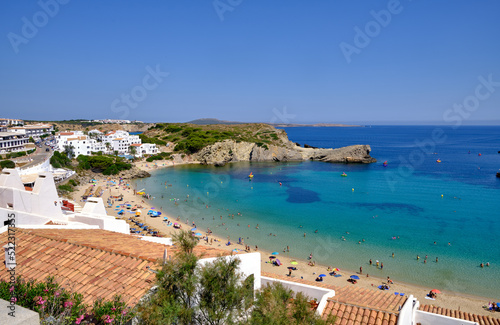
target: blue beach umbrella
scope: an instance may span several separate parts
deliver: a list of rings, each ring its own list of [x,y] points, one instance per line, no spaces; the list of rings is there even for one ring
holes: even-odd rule
[[[350,278],[352,279],[359,280],[360,279],[359,276],[355,275],[351,275]]]
[[[272,255],[279,255],[279,253],[277,252],[273,252]]]
[[[200,234],[199,232],[194,235],[196,236],[203,236],[201,232]]]
[[[193,232],[197,230],[197,228],[192,228],[191,231],[193,231]]]
[[[326,277],[326,275],[324,274],[320,274],[319,277]]]

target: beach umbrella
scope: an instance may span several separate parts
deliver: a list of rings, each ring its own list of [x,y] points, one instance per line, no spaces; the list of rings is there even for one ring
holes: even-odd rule
[[[326,275],[324,274],[320,274],[319,277],[326,277]]]
[[[441,291],[437,289],[433,289],[430,291],[437,294],[441,294]]]
[[[337,268],[336,268],[335,268],[332,270],[337,272],[341,270]]]
[[[276,258],[276,256],[269,256],[270,259],[272,259]]]
[[[293,262],[292,260],[290,264],[294,265],[298,265],[298,262],[294,261]]]
[[[273,252],[272,255],[279,255],[279,253],[277,252]]]
[[[196,228],[192,228],[191,231],[196,231],[198,229]]]
[[[280,266],[282,264],[279,259],[276,259],[276,265]]]
[[[196,236],[202,236],[202,233],[199,233],[199,232],[194,235]]]
[[[355,275],[351,275],[350,278],[352,279],[359,280],[360,279],[359,276]]]
[[[295,267],[289,266],[289,267],[286,268],[293,270]]]

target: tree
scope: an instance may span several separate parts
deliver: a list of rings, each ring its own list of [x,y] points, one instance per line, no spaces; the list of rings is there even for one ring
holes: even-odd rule
[[[73,158],[75,154],[74,152],[74,148],[71,144],[69,145],[64,146],[64,152],[69,159],[71,159]]]
[[[194,254],[181,252],[174,261],[166,263],[157,274],[157,291],[150,299],[139,307],[140,324],[236,324],[246,311],[244,301],[248,294],[248,287],[242,284],[242,276],[237,270],[241,260],[235,258],[227,259],[220,257],[213,262],[205,264],[202,268],[198,266],[198,259]]]
[[[311,307],[309,303],[309,298],[300,292],[295,295],[292,290],[284,287],[281,283],[276,282],[271,285],[268,285],[260,290],[257,294],[255,304],[248,324],[274,324],[279,325],[298,324],[323,325],[335,323],[335,316],[329,315],[326,319],[322,319]]]
[[[182,252],[189,254],[193,253],[194,248],[197,244],[199,240],[195,237],[188,231],[181,230],[181,231],[173,235],[173,240],[174,244],[179,246]]]
[[[129,145],[129,151],[131,155],[135,156],[135,155],[137,151],[136,147],[131,145],[130,147]]]

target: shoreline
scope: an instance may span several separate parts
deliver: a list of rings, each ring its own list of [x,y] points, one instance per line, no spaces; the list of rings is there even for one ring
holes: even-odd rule
[[[279,267],[269,264],[267,256],[271,255],[270,251],[259,249],[259,253],[263,254],[261,261],[262,271],[284,276],[288,274],[288,267],[293,259],[298,262],[297,271],[293,271],[292,277],[314,282],[317,275],[323,273],[327,274],[322,283],[342,287],[351,284],[346,281],[352,273],[361,277],[356,285],[377,290],[377,286],[385,282],[385,278],[375,276],[365,277],[366,272],[370,273],[371,267],[364,267],[363,274],[350,270],[345,270],[340,267],[340,273],[344,276],[336,278],[328,275],[327,266],[319,264],[308,266],[306,260],[302,258],[293,258],[287,253],[279,253],[278,257],[283,265]],[[422,305],[430,305],[463,311],[475,314],[500,318],[500,313],[493,313],[481,308],[493,299],[459,292],[445,291],[435,300],[428,300],[424,298],[432,288],[417,284],[401,282],[393,278],[394,284],[390,284],[390,292],[404,292],[406,296],[411,294],[417,298]],[[168,209],[162,209],[162,217],[154,218],[148,218],[146,214],[150,207],[155,205],[152,201],[133,194],[133,186],[129,181],[130,189],[114,186],[110,193],[107,187],[102,197],[104,202],[110,194],[114,195],[123,194],[125,199],[121,202],[115,202],[111,208],[106,208],[108,215],[116,216],[115,206],[125,202],[142,204],[144,213],[139,217],[134,217],[158,229],[164,234],[168,236],[177,231],[172,227],[168,227],[163,224],[163,216],[168,217],[170,221],[180,223],[183,229],[193,228],[169,214]],[[175,166],[174,162],[170,161],[158,161],[150,163],[143,161],[134,163],[137,168],[148,171]],[[241,249],[244,254],[244,245],[233,243],[230,247],[224,244],[227,240],[213,233],[208,237],[217,240],[212,246],[231,252],[234,248]],[[81,193],[89,184],[79,185],[77,191],[73,192],[74,200],[80,204]],[[200,239],[199,245],[211,246],[211,245]],[[177,165],[192,164],[198,162],[187,162],[185,163],[177,163]],[[121,219],[127,219],[131,216],[126,213]],[[106,180],[105,175],[99,181]],[[256,252],[252,247],[251,252]],[[200,232],[205,233],[201,228]]]

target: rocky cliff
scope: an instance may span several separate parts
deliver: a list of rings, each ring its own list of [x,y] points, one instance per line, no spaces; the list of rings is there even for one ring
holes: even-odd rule
[[[227,140],[205,147],[192,157],[202,164],[212,164],[222,166],[229,162],[246,161],[291,161],[314,160],[337,163],[372,163],[377,161],[369,155],[371,150],[370,145],[356,145],[335,149],[307,148],[302,148],[291,142],[283,146],[270,145],[268,146],[259,146],[255,143],[241,142],[236,142],[232,140]]]

